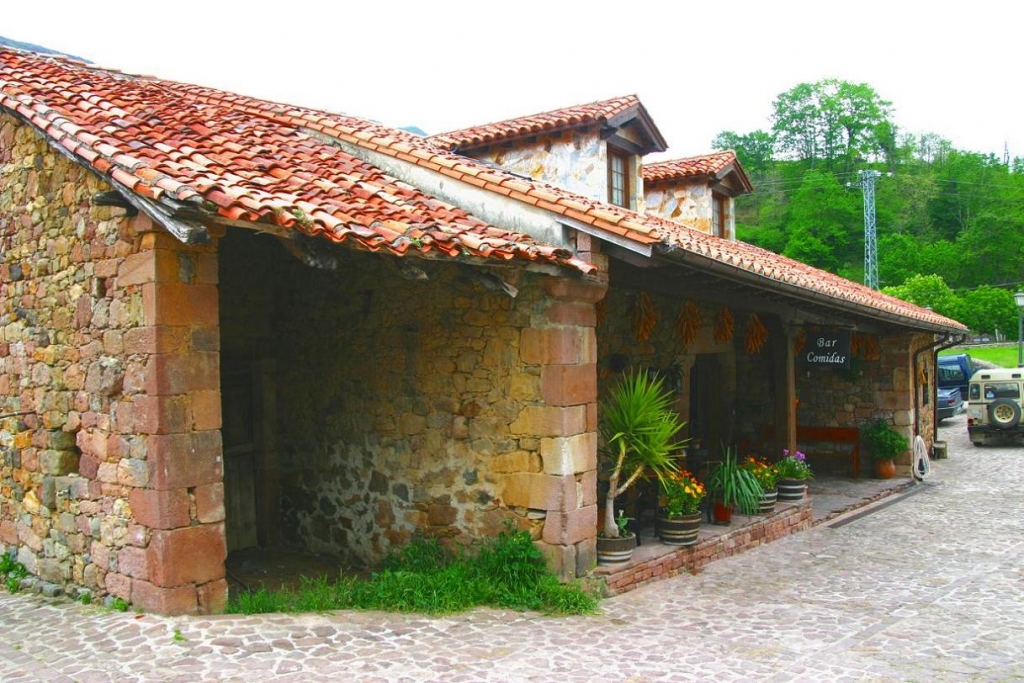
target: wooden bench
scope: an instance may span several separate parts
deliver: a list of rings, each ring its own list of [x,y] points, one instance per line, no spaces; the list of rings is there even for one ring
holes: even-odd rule
[[[825,442],[839,444],[852,444],[851,456],[852,464],[852,477],[859,478],[860,471],[860,436],[859,429],[854,427],[797,426],[796,431],[797,443]],[[774,427],[769,425],[762,428],[762,435],[766,443],[774,439]]]

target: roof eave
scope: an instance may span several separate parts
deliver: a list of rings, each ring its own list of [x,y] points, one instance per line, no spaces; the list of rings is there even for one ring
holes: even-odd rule
[[[798,299],[813,299],[817,304],[904,327],[938,333],[962,334],[969,331],[963,324],[958,327],[940,324],[902,315],[852,301],[828,295],[799,285],[768,277],[712,258],[670,245],[663,244],[656,250],[658,255],[671,261],[682,262],[699,269],[715,273],[757,288],[784,292]]]

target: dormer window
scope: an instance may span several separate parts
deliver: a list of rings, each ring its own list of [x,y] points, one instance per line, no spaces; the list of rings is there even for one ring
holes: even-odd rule
[[[629,157],[625,153],[608,146],[608,201],[612,204],[626,208],[630,208]]]

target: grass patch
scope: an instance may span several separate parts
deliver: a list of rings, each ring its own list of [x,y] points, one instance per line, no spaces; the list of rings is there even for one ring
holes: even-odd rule
[[[380,571],[365,579],[343,576],[333,582],[324,577],[316,579],[303,578],[298,589],[275,591],[262,589],[233,596],[226,611],[237,614],[322,611],[342,609],[357,609],[438,614],[449,614],[484,605],[521,610],[535,610],[553,614],[582,614],[594,612],[597,599],[576,584],[561,584],[549,568],[527,532],[507,530],[481,544],[472,552],[453,553],[435,540],[417,539],[386,559]]]
[[[1018,348],[1016,343],[1004,345],[989,345],[982,347],[960,347],[945,350],[939,353],[940,356],[968,353],[973,359],[991,363],[999,367],[1010,368],[1017,367],[1018,357]]]
[[[0,577],[9,592],[16,593],[20,590],[22,579],[28,576],[28,572],[25,566],[20,562],[16,560],[13,552],[0,554]]]

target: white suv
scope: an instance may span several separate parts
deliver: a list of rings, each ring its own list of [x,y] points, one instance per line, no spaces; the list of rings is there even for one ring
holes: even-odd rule
[[[971,441],[977,447],[994,437],[1024,435],[1024,427],[1021,423],[1022,411],[1022,397],[1024,397],[1024,368],[996,368],[977,370],[970,379],[968,401],[968,430]]]

